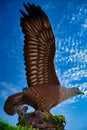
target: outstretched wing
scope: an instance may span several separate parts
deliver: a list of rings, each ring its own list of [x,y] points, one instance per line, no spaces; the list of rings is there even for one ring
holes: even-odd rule
[[[25,61],[26,71],[28,86],[33,87],[33,86],[37,86],[41,84],[53,84],[58,85],[59,83],[59,82],[56,75],[54,65],[55,46],[55,41],[54,34],[53,34],[51,26],[47,16],[42,9],[38,6],[35,6],[33,3],[32,5],[28,3],[27,6],[25,3],[24,6],[27,11],[27,14],[25,13],[21,10],[19,11],[21,12],[23,16],[21,18],[21,24],[22,30],[25,35],[24,46],[24,57]]]

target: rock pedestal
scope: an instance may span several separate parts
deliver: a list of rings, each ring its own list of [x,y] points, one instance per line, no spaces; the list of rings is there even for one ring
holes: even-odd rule
[[[34,128],[39,128],[39,130],[64,130],[65,124],[66,124],[64,116],[60,115],[61,116],[53,116],[53,115],[49,113],[45,113],[40,111],[34,111],[36,112],[29,113],[25,113],[24,117],[21,119],[19,116],[19,121],[17,125],[24,126],[32,126]]]

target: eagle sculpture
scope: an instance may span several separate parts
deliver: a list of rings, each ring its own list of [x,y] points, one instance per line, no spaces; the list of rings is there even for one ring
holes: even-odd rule
[[[61,85],[57,77],[55,70],[54,64],[55,48],[55,38],[52,29],[51,25],[47,16],[40,6],[35,6],[34,4],[26,3],[28,4],[24,4],[25,10],[26,8],[27,13],[21,10],[20,11],[22,15],[21,20],[21,24],[22,30],[24,34],[24,58],[26,69],[25,67],[27,80],[28,85],[28,89],[25,91],[20,92],[12,95],[8,97],[6,101],[4,106],[4,110],[7,114],[12,115],[16,113],[17,113],[17,108],[21,106],[22,105],[26,104],[32,107],[36,110],[39,110],[49,112],[51,108],[52,108],[65,100],[80,94],[84,94],[80,89],[76,87],[70,88],[66,88],[62,86]]]

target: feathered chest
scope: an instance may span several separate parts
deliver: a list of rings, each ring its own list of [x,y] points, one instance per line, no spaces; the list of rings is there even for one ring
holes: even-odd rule
[[[31,104],[28,105],[30,105],[36,109],[40,109],[44,111],[49,111],[53,106],[57,105],[57,102],[59,94],[59,90],[57,86],[51,85],[43,85],[43,84],[39,86],[34,88],[35,87],[30,88],[29,91],[27,91],[24,98],[27,99],[27,105],[28,103],[28,97],[30,99],[31,97]]]

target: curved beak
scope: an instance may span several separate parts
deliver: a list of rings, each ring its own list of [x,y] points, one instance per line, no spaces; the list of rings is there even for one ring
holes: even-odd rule
[[[79,90],[79,94],[83,94],[84,96],[85,93],[83,91]]]

